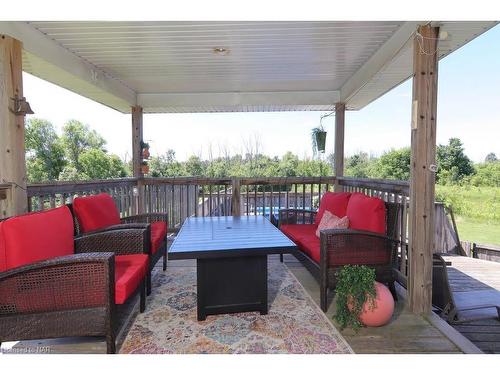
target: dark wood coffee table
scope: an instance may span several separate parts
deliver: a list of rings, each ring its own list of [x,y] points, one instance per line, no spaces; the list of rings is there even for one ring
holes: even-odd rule
[[[197,259],[197,308],[198,320],[205,320],[207,315],[251,311],[258,311],[262,314],[267,314],[268,309],[267,296],[267,255],[272,254],[294,253],[298,247],[265,218],[261,216],[227,216],[223,217],[194,217],[186,219],[168,252],[169,259]]]

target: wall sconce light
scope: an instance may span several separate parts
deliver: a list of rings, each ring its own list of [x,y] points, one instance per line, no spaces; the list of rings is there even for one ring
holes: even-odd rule
[[[28,102],[27,102],[25,97],[20,97],[16,95],[14,98],[10,99],[14,101],[14,109],[10,109],[10,111],[16,115],[23,115],[23,116],[27,114],[34,114]]]

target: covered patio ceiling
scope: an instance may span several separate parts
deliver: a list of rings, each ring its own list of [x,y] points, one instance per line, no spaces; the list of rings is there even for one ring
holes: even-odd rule
[[[124,113],[130,113],[130,106],[141,106],[146,113],[323,110],[331,110],[336,102],[346,103],[346,109],[359,110],[410,77],[412,73],[412,36],[420,22],[167,22],[0,22],[0,33],[9,35],[23,42],[23,70]],[[439,27],[444,38],[439,43],[438,55],[441,59],[494,26],[496,22],[447,22],[432,22]]]

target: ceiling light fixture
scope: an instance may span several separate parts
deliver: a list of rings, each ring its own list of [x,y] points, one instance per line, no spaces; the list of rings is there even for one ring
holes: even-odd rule
[[[227,48],[221,47],[214,47],[213,50],[214,54],[224,56],[228,55],[230,52],[231,51]]]

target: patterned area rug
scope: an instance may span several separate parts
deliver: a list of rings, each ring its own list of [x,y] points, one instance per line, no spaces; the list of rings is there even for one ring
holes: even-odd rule
[[[192,267],[169,267],[167,271],[156,270],[153,277],[153,291],[147,302],[147,310],[137,316],[121,348],[120,353],[178,353],[327,353],[350,354],[352,350],[340,334],[310,297],[287,267],[282,264],[270,263],[268,272],[269,314],[263,315],[257,312],[228,314],[208,316],[205,321],[198,322],[196,318],[196,269]]]

